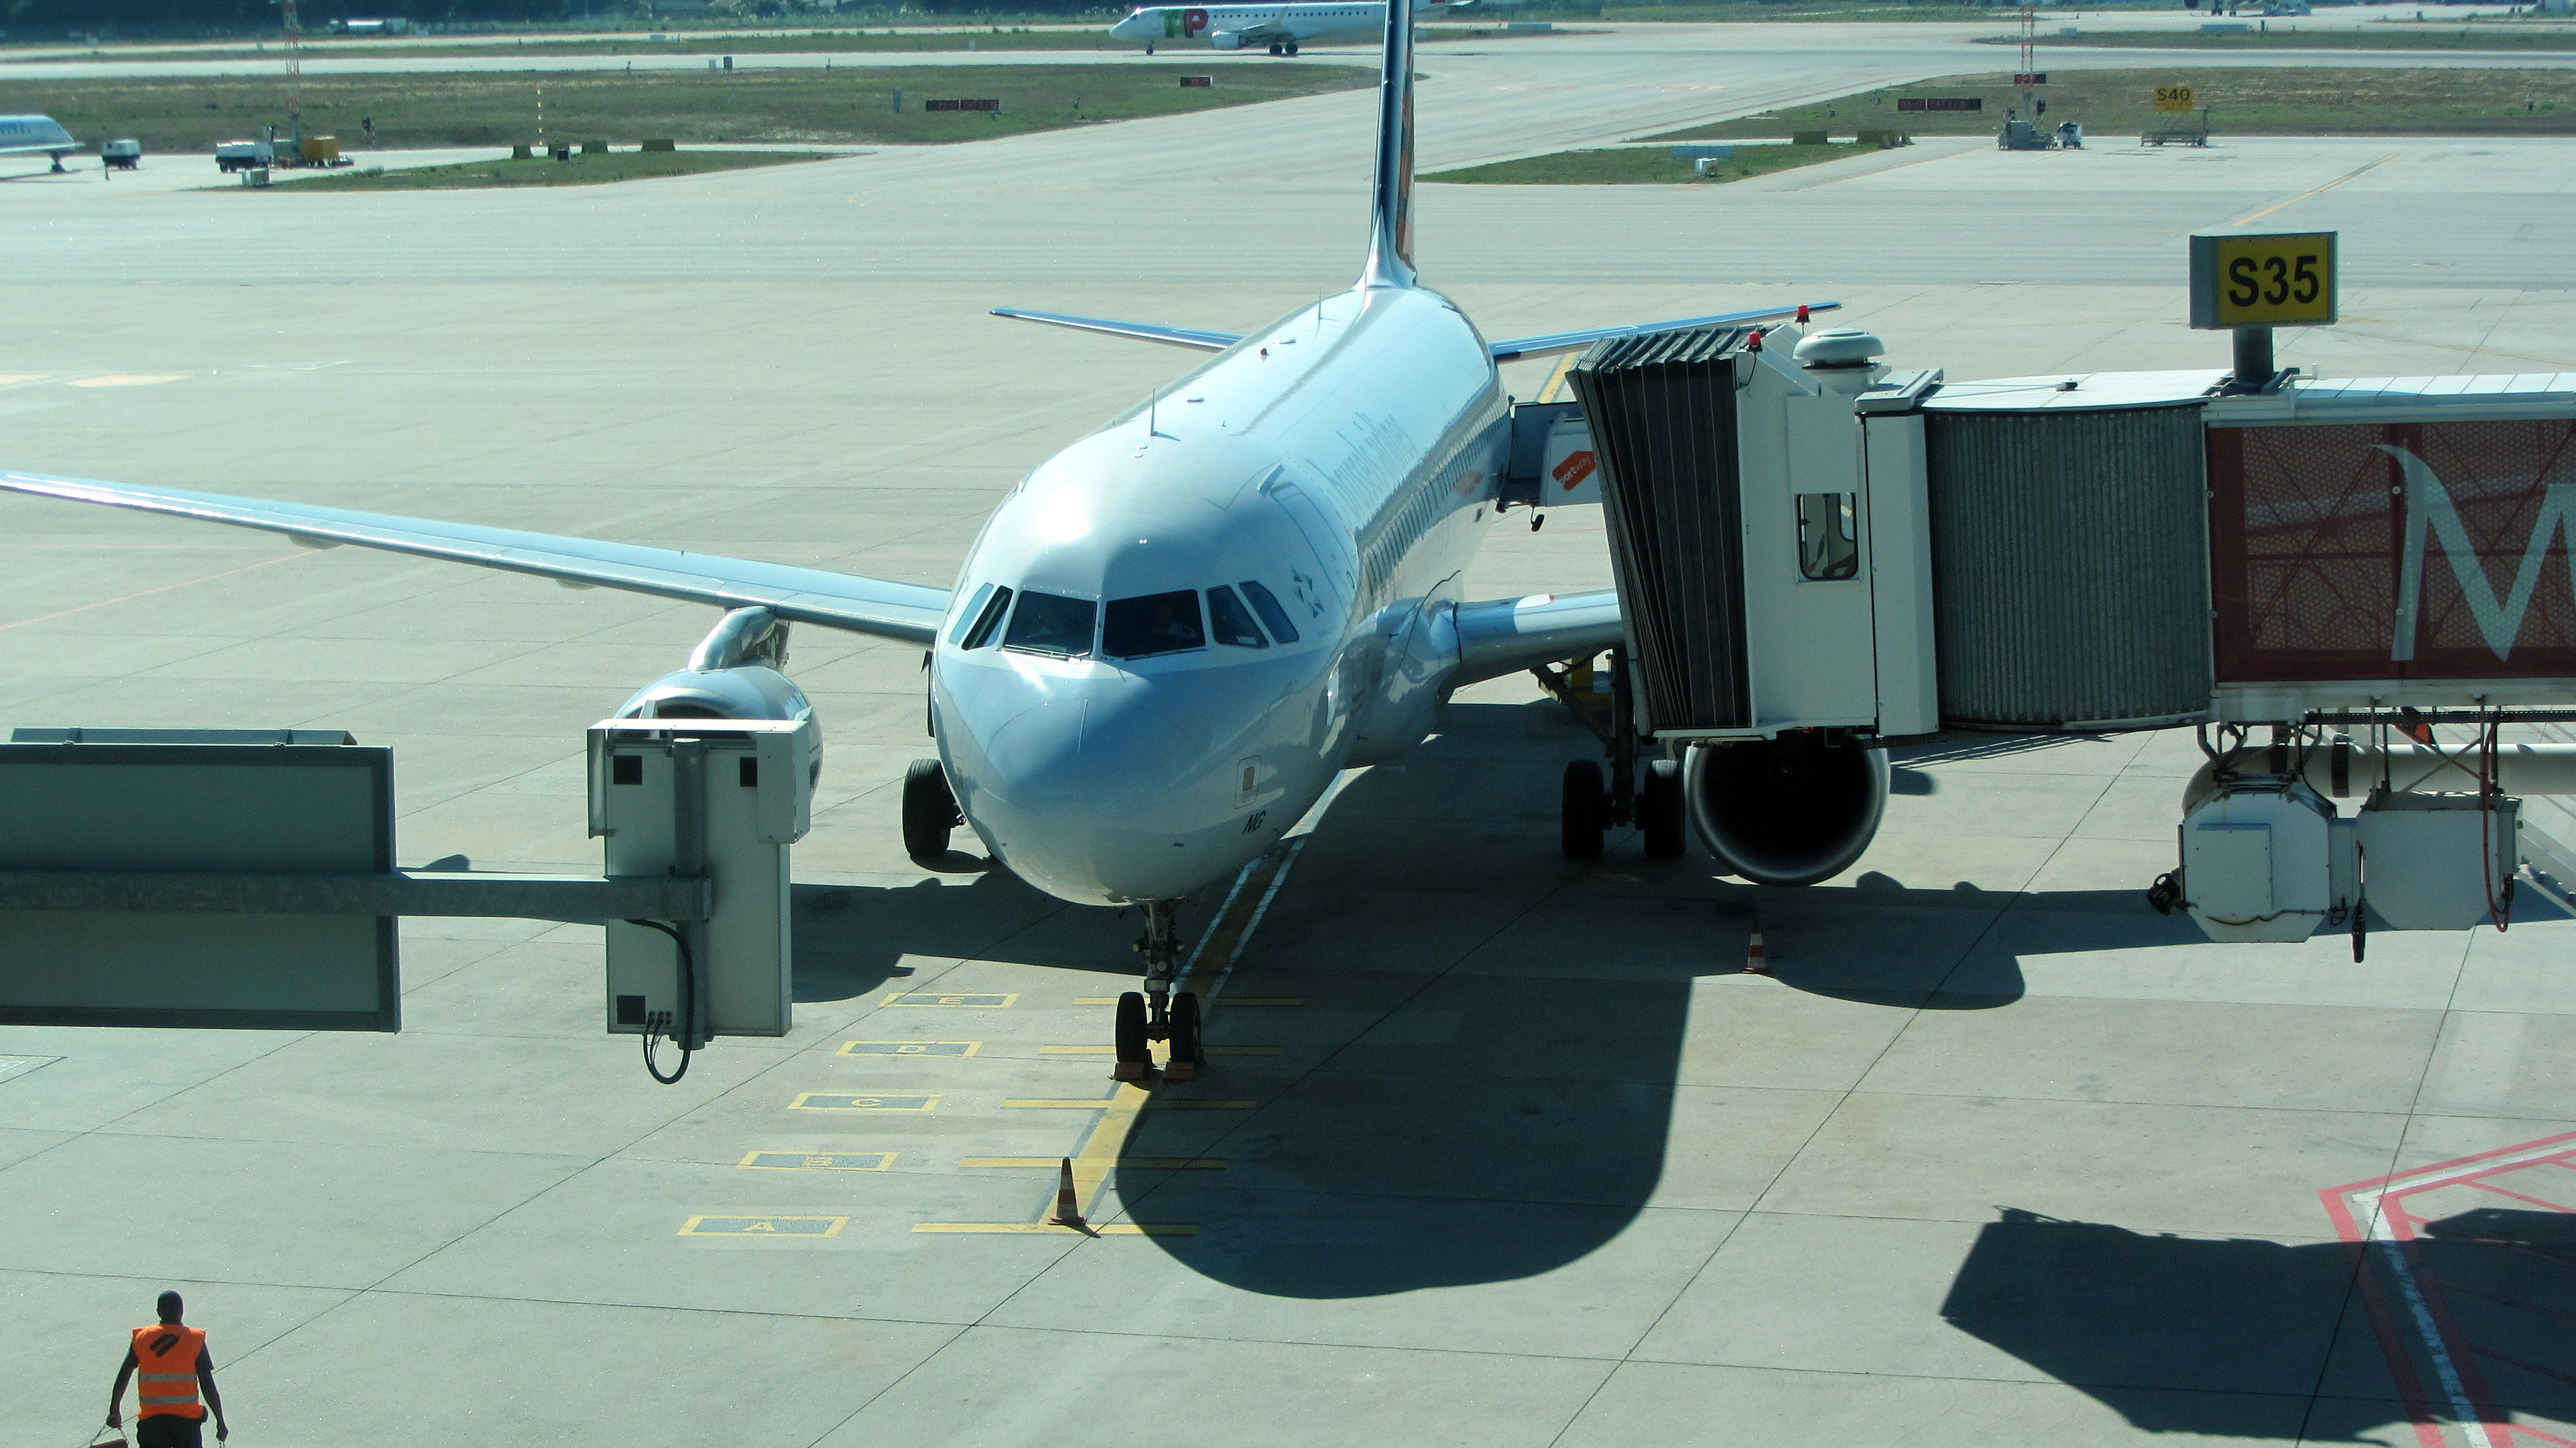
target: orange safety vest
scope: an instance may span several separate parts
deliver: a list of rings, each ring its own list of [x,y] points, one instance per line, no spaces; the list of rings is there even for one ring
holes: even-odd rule
[[[139,1401],[138,1418],[169,1414],[202,1420],[207,1415],[200,1401],[198,1365],[207,1338],[204,1331],[180,1325],[159,1324],[133,1329],[132,1350],[138,1365],[137,1389]]]

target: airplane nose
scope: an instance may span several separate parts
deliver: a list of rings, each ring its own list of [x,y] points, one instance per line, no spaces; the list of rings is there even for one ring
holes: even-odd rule
[[[1232,823],[1231,796],[1211,769],[1209,731],[1139,681],[1128,680],[1036,705],[1009,719],[984,747],[984,775],[960,799],[1016,873],[1053,895],[1086,903],[1171,898],[1203,883],[1214,838]]]

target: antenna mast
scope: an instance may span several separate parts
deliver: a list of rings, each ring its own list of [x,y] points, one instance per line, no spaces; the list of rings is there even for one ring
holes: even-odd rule
[[[2016,77],[2021,101],[2020,117],[2036,126],[2038,118],[2033,109],[2034,94],[2036,9],[2035,0],[2023,0],[2020,13],[2019,50],[2019,72]]]
[[[291,137],[297,159],[301,160],[300,46],[302,34],[298,12],[298,0],[281,0],[284,43],[287,51],[285,99]]]

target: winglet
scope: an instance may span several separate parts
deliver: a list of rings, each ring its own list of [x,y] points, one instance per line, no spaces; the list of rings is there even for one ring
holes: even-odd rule
[[[1414,113],[1413,0],[1388,0],[1375,175],[1371,247],[1360,285],[1367,288],[1408,288],[1416,284],[1411,254]]]

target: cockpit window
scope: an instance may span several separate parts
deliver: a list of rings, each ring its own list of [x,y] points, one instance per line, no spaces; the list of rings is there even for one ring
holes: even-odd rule
[[[1221,585],[1208,589],[1209,619],[1216,642],[1226,645],[1259,649],[1268,647],[1268,642],[1260,632],[1249,611],[1231,588]]]
[[[1091,601],[1023,591],[1012,614],[1004,648],[1067,657],[1085,657],[1092,652],[1094,622],[1099,608]]]
[[[1205,647],[1206,642],[1196,590],[1179,591],[1112,601],[1106,607],[1102,650],[1111,657],[1134,658]]]
[[[951,644],[962,649],[980,648],[992,642],[1012,597],[1012,590],[987,583],[980,587],[971,606],[963,612],[951,636]]]
[[[1247,580],[1240,584],[1244,594],[1276,639],[1283,644],[1296,642],[1299,637],[1287,614],[1271,591],[1257,581]]]

